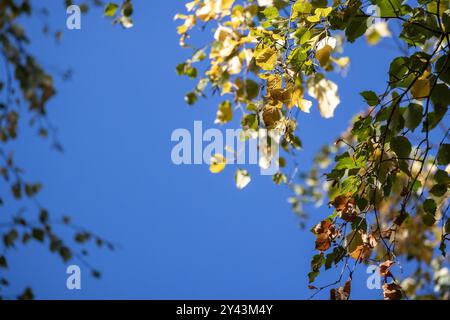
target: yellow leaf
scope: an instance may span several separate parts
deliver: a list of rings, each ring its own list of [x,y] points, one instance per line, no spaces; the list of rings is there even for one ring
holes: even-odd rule
[[[224,169],[226,165],[226,160],[224,156],[220,154],[216,154],[211,158],[210,171],[212,173],[219,173],[224,170]]]
[[[365,35],[366,35],[367,42],[371,45],[375,45],[383,38],[387,37],[391,37],[391,33],[388,26],[387,22],[382,21],[371,25],[366,31]]]
[[[221,3],[221,10],[223,11],[231,9],[232,6],[234,2],[234,0],[222,0]]]
[[[224,95],[228,93],[231,93],[233,85],[229,80],[228,82],[224,83],[222,87],[222,90],[221,95]]]
[[[187,31],[188,30],[186,25],[180,25],[182,26],[178,26],[177,29],[177,33],[181,35],[182,34],[186,33]]]
[[[348,67],[349,61],[350,63],[350,58],[348,57],[341,57],[337,59],[331,59],[342,69],[344,69],[347,65]]]
[[[288,104],[287,103],[287,108],[289,109],[296,105],[298,105],[303,93],[301,89],[298,88],[294,88],[292,91],[291,98]]]
[[[217,117],[215,121],[216,124],[224,124],[232,120],[232,112],[231,103],[227,100],[226,100],[219,105],[219,109],[217,113]]]
[[[317,14],[321,16],[322,17],[326,17],[331,13],[332,9],[332,7],[328,7],[326,8],[319,8],[315,9],[315,14]]]
[[[234,36],[233,35],[233,31],[232,29],[227,27],[219,26],[216,30],[214,35],[214,39],[219,42],[221,42],[225,41],[226,38]]]
[[[256,64],[264,70],[269,71],[273,70],[274,67],[277,59],[276,51],[275,51],[269,47],[265,47],[267,48],[257,48],[254,54],[254,58],[256,59]]]
[[[190,11],[192,11],[194,8],[199,2],[199,0],[194,0],[194,1],[187,3],[186,2],[186,6],[185,4],[187,10]]]
[[[209,2],[205,2],[203,6],[196,11],[196,16],[200,19],[204,21],[208,21],[212,18],[214,18],[215,12],[214,4],[213,1],[207,1]]]
[[[307,17],[307,21],[312,22],[318,22],[320,21],[322,17],[326,17],[331,13],[332,9],[333,8],[330,7],[326,8],[316,8],[314,12],[315,13],[314,16],[311,16]]]
[[[267,77],[267,90],[269,91],[274,89],[278,89],[282,87],[282,79],[280,75],[274,74],[272,74]]]
[[[420,99],[427,98],[430,94],[430,82],[427,78],[428,73],[429,72],[425,71],[424,75],[418,78],[411,88],[411,92],[412,96],[416,99]]]
[[[308,16],[307,18],[307,21],[315,23],[313,22],[319,22],[320,20],[320,16],[316,15],[312,16]]]
[[[231,55],[233,51],[238,43],[238,42],[230,38],[226,38],[226,40],[222,43],[223,45],[224,46],[220,49],[219,54],[220,57],[225,58]]]
[[[331,46],[327,45],[326,45],[321,49],[316,51],[316,58],[319,62],[322,67],[326,65],[330,59],[330,57],[332,50],[333,50]]]

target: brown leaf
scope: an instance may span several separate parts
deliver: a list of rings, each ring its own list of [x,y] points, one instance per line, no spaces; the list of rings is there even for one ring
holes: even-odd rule
[[[316,225],[314,229],[314,233],[317,234],[326,233],[332,224],[332,222],[328,220],[324,220],[322,221]]]
[[[275,127],[277,123],[281,118],[281,112],[278,108],[266,106],[263,111],[263,120],[266,127],[266,128],[271,129],[275,128]]]
[[[316,226],[313,230],[317,237],[315,243],[315,248],[320,251],[325,251],[329,249],[331,245],[331,243],[335,238],[339,236],[339,232],[331,221],[327,220],[323,220],[318,224]]]
[[[408,218],[408,214],[405,212],[403,212],[395,218],[394,222],[397,226],[401,226],[406,219]]]
[[[350,222],[351,222],[355,219],[356,215],[354,211],[350,211],[344,210],[345,211],[341,211],[339,216],[341,216],[339,217],[345,221]]]
[[[367,259],[370,255],[372,251],[371,247],[367,241],[368,236],[360,230],[358,231],[355,230],[348,234],[346,239],[347,243],[347,250],[350,256],[354,259],[360,261]]]
[[[345,196],[339,195],[341,196],[337,196],[332,202],[329,203],[333,206],[334,206],[337,211],[342,211],[347,203],[349,198]]]
[[[336,290],[337,289],[331,289],[330,292],[330,300],[349,300],[350,295],[351,291],[351,280],[353,279],[348,279],[344,285],[344,287],[340,287]]]
[[[336,288],[335,290],[334,288],[330,290],[330,300],[337,300],[336,297]]]
[[[373,234],[370,234],[366,236],[363,236],[363,240],[369,247],[373,249],[374,248],[377,246],[378,242],[376,238]]]
[[[402,299],[403,296],[401,288],[398,284],[394,283],[389,283],[391,284],[384,284],[382,288],[383,288],[383,292],[384,300],[398,300]]]
[[[337,196],[330,204],[335,207],[335,208],[339,213],[340,211],[340,217],[344,220],[349,222],[353,221],[356,215],[355,206],[355,199],[344,196],[340,195],[342,196]]]
[[[327,233],[320,233],[317,237],[315,243],[315,248],[320,251],[325,251],[329,249],[331,245],[331,243],[329,237]]]
[[[390,271],[391,266],[395,263],[394,262],[390,260],[388,260],[380,264],[380,275],[385,277],[392,276],[391,272]]]
[[[372,251],[370,247],[366,244],[361,245],[357,246],[355,250],[349,253],[352,258],[356,260],[363,261],[370,257],[371,251]]]
[[[348,279],[350,280],[347,280],[344,286],[343,291],[346,295],[347,293],[347,297],[349,297],[351,292],[351,280],[353,279]]]

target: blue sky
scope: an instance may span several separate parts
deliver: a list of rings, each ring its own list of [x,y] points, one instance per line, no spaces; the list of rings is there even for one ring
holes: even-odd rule
[[[234,168],[228,168],[219,175],[211,175],[206,165],[174,166],[169,155],[174,144],[169,139],[175,128],[193,129],[194,120],[203,120],[203,127],[213,127],[218,99],[202,100],[193,107],[188,107],[182,99],[195,83],[176,75],[175,66],[190,54],[179,47],[173,15],[183,9],[182,1],[135,1],[135,27],[127,31],[110,24],[103,16],[100,8],[82,16],[82,30],[65,31],[60,45],[41,34],[41,19],[26,20],[27,31],[33,41],[30,48],[45,68],[54,73],[71,67],[75,73],[70,81],[57,81],[58,94],[49,104],[50,118],[59,129],[59,137],[65,149],[64,155],[51,150],[49,143],[34,136],[32,131],[24,129],[16,147],[16,161],[24,167],[29,180],[43,181],[45,186],[38,199],[56,216],[67,214],[73,216],[73,221],[119,244],[117,251],[93,250],[88,261],[103,272],[101,280],[92,279],[82,264],[82,290],[70,291],[66,289],[66,267],[61,260],[36,243],[11,252],[9,277],[16,292],[28,285],[34,286],[37,298],[46,299],[120,299],[303,299],[311,296],[307,286],[310,259],[314,253],[313,237],[308,230],[299,230],[297,217],[292,213],[286,200],[290,194],[287,188],[274,185],[269,177],[254,175],[251,183],[244,191],[238,191],[233,183]],[[351,116],[364,107],[359,91],[384,88],[389,61],[399,53],[384,46],[393,46],[393,40],[385,40],[382,47],[370,48],[361,40],[355,44],[346,46],[345,54],[351,57],[351,67],[346,79],[336,74],[330,77],[339,84],[341,100],[334,119],[328,120],[321,118],[317,108],[299,118],[299,132],[305,148],[299,155],[300,166],[306,170],[311,164],[312,158],[322,145],[331,141],[346,127]],[[366,288],[366,276],[363,270],[356,274],[353,283],[353,298],[381,298],[381,291],[371,291]],[[66,13],[61,1],[45,1],[51,12],[49,20],[51,27],[65,29]],[[309,227],[330,213],[325,206],[317,209],[311,208]],[[335,280],[336,270],[319,278],[318,285]],[[326,291],[319,299],[329,297]]]

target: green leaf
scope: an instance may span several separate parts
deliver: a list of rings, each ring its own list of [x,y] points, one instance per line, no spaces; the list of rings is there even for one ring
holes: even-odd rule
[[[445,184],[436,184],[430,189],[430,193],[438,197],[444,196],[447,191],[447,185]]]
[[[122,14],[126,17],[130,17],[133,13],[133,6],[131,2],[125,2],[123,5],[122,10]]]
[[[352,19],[348,27],[346,28],[345,33],[349,42],[354,42],[354,41],[365,33],[367,29],[367,17],[358,17]]]
[[[20,199],[22,195],[22,188],[19,180],[18,182],[17,182],[11,186],[11,191],[15,199]]]
[[[195,93],[193,92],[188,93],[185,97],[185,101],[189,104],[187,105],[193,105],[197,101],[197,97]]]
[[[20,300],[32,300],[34,299],[34,295],[32,289],[28,287],[27,287],[21,295],[17,297],[19,301]]]
[[[362,211],[366,210],[368,204],[368,200],[365,198],[361,197],[357,197],[356,199],[356,203],[360,211]]]
[[[408,71],[407,62],[408,57],[397,57],[391,62],[389,70],[389,80],[391,87],[396,87],[401,85],[403,81],[401,80],[404,78]]]
[[[440,83],[435,85],[433,90],[431,94],[431,99],[436,109],[436,105],[442,109],[447,107],[450,103],[450,90],[446,84]]]
[[[47,210],[45,209],[41,209],[39,216],[39,221],[43,224],[47,223],[49,218],[49,214]]]
[[[312,34],[311,33],[308,29],[300,29],[302,33],[301,34],[299,43],[302,45],[303,44],[304,44],[310,40]]]
[[[432,199],[426,199],[423,204],[423,207],[425,212],[434,216],[435,215],[437,206],[435,201]]]
[[[410,215],[406,212],[402,211],[404,212],[400,212],[400,214],[396,216],[395,221],[394,219],[394,223],[398,226],[401,226],[405,220],[409,218]]]
[[[334,250],[333,252],[332,252],[328,254],[327,253],[325,264],[325,270],[327,270],[331,268],[334,261],[336,257],[336,254]]]
[[[293,5],[293,9],[299,12],[300,13],[308,14],[311,13],[312,9],[312,7],[311,3],[301,0],[299,1],[298,1]]]
[[[101,277],[101,272],[97,270],[96,271],[95,269],[91,271],[91,275],[95,278],[97,278],[97,279]]]
[[[445,184],[450,182],[450,178],[448,173],[444,170],[439,170],[441,169],[437,170],[434,176],[434,180],[439,184]]]
[[[314,282],[315,278],[319,275],[320,271],[320,269],[323,265],[325,263],[325,259],[322,253],[316,255],[314,255],[311,261],[311,272],[308,274],[309,282],[310,283]]]
[[[118,5],[114,3],[108,3],[105,7],[104,11],[104,15],[108,17],[113,17],[116,13],[118,9]]]
[[[335,265],[339,263],[345,256],[347,252],[345,248],[343,246],[339,246],[335,248],[334,247],[333,251],[335,254],[335,259],[334,261]]]
[[[287,183],[287,177],[283,173],[277,172],[279,173],[275,173],[272,178],[274,183],[277,185],[279,185],[283,183]]]
[[[448,84],[450,84],[450,60],[448,56],[449,55],[444,55],[440,58],[439,58],[435,65],[436,70],[436,74],[437,73],[441,72],[439,77],[440,79]]]
[[[422,216],[422,220],[425,225],[430,227],[434,225],[436,222],[436,221],[433,215],[426,213],[428,214],[426,214]]]
[[[352,230],[366,230],[367,228],[367,221],[365,218],[361,217],[355,217],[351,224],[352,228]]]
[[[377,105],[380,101],[377,95],[372,91],[364,91],[359,94],[366,100],[366,101],[369,106],[373,106]]]
[[[243,130],[254,129],[252,130],[257,130],[258,128],[258,119],[256,114],[248,114],[241,118],[241,125]]]
[[[205,59],[206,58],[206,54],[204,50],[200,49],[195,52],[192,57],[191,62],[199,62]]]
[[[72,253],[70,249],[68,247],[64,247],[64,246],[59,249],[59,253],[62,258],[64,261],[65,262],[69,261],[72,257]]]
[[[417,180],[413,182],[412,181],[408,184],[408,188],[411,188],[411,183],[412,185],[412,189],[415,193],[416,192],[422,187],[422,183],[418,180]]]
[[[254,81],[250,79],[246,79],[244,83],[239,83],[237,94],[242,97],[248,100],[251,100],[259,96],[259,85]]]
[[[409,167],[408,161],[401,159],[402,160],[398,160],[398,164],[400,169],[410,177],[411,177],[411,173]]]
[[[11,230],[3,236],[3,240],[4,244],[6,247],[10,247],[13,246],[15,241],[17,240],[18,236],[18,232],[14,229]]]
[[[5,256],[1,255],[0,258],[0,268],[7,268],[8,266],[7,261]]]
[[[403,115],[405,122],[406,127],[410,130],[413,131],[418,127],[422,120],[423,116],[423,109],[422,105],[411,103],[406,109]]]
[[[401,0],[376,0],[375,3],[378,7],[380,11],[380,16],[385,17],[394,17],[401,16]]]
[[[263,13],[267,19],[273,19],[279,17],[279,13],[277,8],[275,7],[267,7],[263,12]]]
[[[45,241],[44,240],[44,230],[36,228],[33,228],[32,230],[32,234],[33,238],[41,242]]]
[[[226,100],[219,105],[219,106],[216,118],[215,123],[224,124],[230,122],[232,119],[232,115],[233,115],[230,101]]]
[[[438,165],[448,165],[450,161],[450,144],[442,144],[439,149],[437,156],[437,161]]]
[[[25,192],[28,197],[32,197],[38,193],[42,188],[42,184],[38,183],[34,184],[26,184],[25,187]]]
[[[177,75],[184,75],[185,73],[185,69],[187,65],[187,63],[181,63],[177,65],[176,69]]]
[[[193,67],[189,67],[185,69],[185,73],[184,74],[190,78],[193,79],[197,77],[197,69]]]
[[[412,149],[411,144],[407,138],[403,136],[399,136],[392,138],[390,142],[391,149],[396,153],[399,158],[408,158],[410,155]]]

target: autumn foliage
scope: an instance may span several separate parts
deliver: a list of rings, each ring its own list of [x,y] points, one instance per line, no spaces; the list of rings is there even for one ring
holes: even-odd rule
[[[418,298],[450,298],[450,288],[446,245],[449,239],[448,199],[450,148],[446,118],[450,95],[449,43],[450,13],[447,1],[423,0],[409,4],[400,0],[294,1],[260,0],[256,1],[212,0],[197,0],[186,3],[186,11],[176,15],[175,19],[182,22],[178,27],[180,45],[192,53],[189,59],[177,66],[177,73],[199,81],[192,91],[185,96],[190,106],[210,93],[219,95],[224,99],[218,108],[216,123],[220,125],[239,118],[246,139],[261,127],[274,132],[281,138],[281,146],[285,152],[279,159],[269,159],[281,163],[281,170],[273,176],[276,184],[287,184],[294,193],[289,200],[295,212],[305,219],[304,204],[329,202],[329,216],[311,229],[316,238],[314,246],[317,252],[312,258],[309,279],[313,295],[331,286],[330,298],[344,300],[350,298],[352,277],[356,268],[365,264],[378,264],[385,299]],[[400,55],[390,63],[386,77],[386,89],[382,92],[366,91],[359,93],[367,106],[360,113],[348,116],[351,121],[348,130],[318,154],[310,172],[299,172],[301,137],[297,136],[297,118],[307,118],[311,108],[318,108],[323,118],[332,118],[340,103],[338,85],[327,77],[331,71],[346,71],[352,57],[342,56],[342,49],[348,43],[365,40],[371,46],[390,37],[395,39]],[[334,269],[338,281],[324,286],[314,285],[321,271]],[[211,31],[210,41],[199,46],[193,46],[195,33]],[[393,270],[404,262],[411,265],[413,271],[401,278]]]

